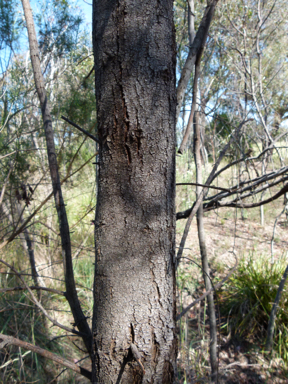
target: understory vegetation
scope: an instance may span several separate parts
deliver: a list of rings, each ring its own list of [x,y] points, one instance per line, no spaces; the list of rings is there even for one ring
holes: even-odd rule
[[[191,110],[200,114],[201,148],[201,170],[195,164],[195,131],[188,132],[188,141],[182,154],[176,152],[176,253],[180,251],[176,276],[178,357],[176,384],[205,383],[211,379],[210,354],[210,320],[207,296],[197,301],[207,290],[205,280],[207,274],[212,285],[217,325],[217,383],[271,384],[288,382],[288,292],[285,284],[277,309],[272,352],[265,349],[269,319],[280,283],[288,265],[288,178],[287,99],[287,22],[283,17],[284,1],[247,1],[225,1],[217,5],[215,19],[209,31],[198,79],[193,67],[181,105],[176,131],[178,151],[190,122],[196,128],[196,115],[189,118]],[[12,7],[14,1],[0,1],[0,60],[1,64],[0,99],[0,333],[40,347],[91,371],[91,361],[81,337],[73,332],[77,327],[66,299],[63,257],[58,219],[53,198],[41,113],[33,81],[33,74],[28,51],[20,51],[19,41],[24,25],[21,8]],[[83,27],[80,10],[66,1],[44,1],[45,7],[35,10],[45,85],[51,108],[58,166],[70,231],[73,267],[76,289],[83,312],[90,327],[92,322],[95,260],[95,216],[99,161],[98,154],[96,113],[94,65],[90,37]],[[17,383],[89,383],[88,379],[28,349],[10,345],[0,350],[0,382],[4,384]],[[177,78],[178,82],[206,8],[206,3],[177,0],[174,9],[177,49]],[[199,195],[195,186],[207,189],[203,198],[203,216],[209,273],[202,266],[203,256],[199,245],[197,221],[194,217],[182,251],[180,246],[190,213]],[[31,292],[53,320],[70,328],[70,332],[54,325],[32,299]],[[213,170],[227,142],[231,143],[218,166]],[[200,184],[197,172],[203,179]],[[190,305],[191,309],[180,315]],[[215,174],[210,181],[211,170]]]

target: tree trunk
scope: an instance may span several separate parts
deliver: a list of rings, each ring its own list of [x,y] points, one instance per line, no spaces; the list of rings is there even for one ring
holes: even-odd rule
[[[28,228],[24,228],[23,233],[20,234],[20,238],[22,242],[22,245],[24,249],[28,253],[31,270],[31,275],[33,279],[35,287],[40,285],[38,280],[39,276],[36,267],[36,263],[34,253],[33,240],[31,240],[29,233],[27,229]],[[1,207],[0,205],[0,212],[7,217],[9,221],[12,226],[14,225],[13,220],[12,214],[10,212],[7,205],[3,202]],[[15,203],[16,207],[19,218],[18,217],[18,222],[22,224],[23,224],[24,220],[23,220],[21,207],[16,201]]]
[[[91,356],[92,350],[92,345],[91,341],[92,337],[91,331],[81,307],[76,290],[73,268],[69,227],[61,186],[54,140],[54,135],[52,125],[52,121],[49,104],[46,95],[44,79],[41,71],[40,56],[34,23],[32,12],[30,5],[29,0],[22,0],[22,3],[26,21],[29,41],[29,46],[35,84],[38,96],[40,102],[45,134],[49,167],[51,178],[55,203],[58,217],[60,231],[62,250],[65,278],[66,292],[66,297],[68,301],[77,327],[82,334],[83,341],[88,352]]]
[[[99,180],[95,226],[96,250],[93,329],[95,356],[93,364],[93,383],[162,383],[174,383],[177,342],[175,334],[175,211],[174,207],[175,189],[175,115],[176,107],[175,84],[175,43],[172,0],[128,0],[120,2],[109,0],[95,0],[93,11],[93,38],[95,62],[96,93],[99,140]]]
[[[208,306],[208,311],[210,330],[210,342],[209,347],[211,371],[211,382],[217,382],[218,365],[217,350],[217,324],[213,292],[212,292],[207,296]],[[203,213],[203,203],[201,203],[197,212],[197,221],[198,235],[201,257],[203,275],[206,291],[212,290],[212,286],[210,278],[210,274],[208,262],[208,256],[206,246]],[[200,112],[196,110],[194,121],[194,153],[196,169],[196,184],[202,184],[202,174],[201,153],[200,149],[201,143],[201,139],[199,117]],[[198,199],[201,192],[202,187],[198,185],[196,187],[196,195]]]

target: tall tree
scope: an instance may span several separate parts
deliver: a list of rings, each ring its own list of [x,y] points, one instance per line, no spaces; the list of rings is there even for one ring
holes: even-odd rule
[[[84,314],[81,307],[76,290],[73,268],[69,227],[61,186],[55,147],[50,108],[46,93],[43,75],[41,71],[40,56],[32,12],[30,5],[29,0],[22,0],[22,3],[27,27],[31,60],[32,63],[35,85],[40,103],[46,140],[49,167],[53,190],[54,199],[58,216],[61,240],[64,269],[65,277],[66,291],[65,295],[69,303],[76,324],[83,337],[84,342],[88,352],[91,353],[91,332]]]
[[[100,165],[96,220],[96,249],[93,332],[95,355],[93,366],[93,383],[173,383],[176,357],[175,316],[175,214],[174,210],[175,182],[175,119],[176,105],[175,82],[175,36],[173,20],[173,0],[128,0],[121,2],[113,0],[93,0],[93,30],[98,128],[100,144]]]

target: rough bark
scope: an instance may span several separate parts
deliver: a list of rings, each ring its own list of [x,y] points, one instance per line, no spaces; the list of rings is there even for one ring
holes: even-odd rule
[[[32,64],[35,84],[38,96],[40,102],[46,140],[49,167],[52,183],[54,199],[58,216],[61,240],[65,278],[66,290],[66,297],[69,303],[75,322],[75,324],[83,335],[83,340],[89,354],[91,354],[92,346],[92,335],[85,316],[83,312],[77,295],[74,277],[71,250],[71,245],[69,228],[58,169],[57,159],[54,141],[54,135],[52,125],[52,121],[49,104],[46,95],[44,79],[41,71],[40,56],[33,18],[29,0],[22,0],[22,3],[27,27],[31,60]]]
[[[175,43],[172,0],[94,0],[93,15],[93,34],[99,143],[99,180],[95,226],[96,252],[94,298],[93,336],[95,352],[95,359],[93,363],[93,383],[173,383],[176,357],[175,316],[175,216],[174,206],[175,186],[175,112],[176,108],[175,85]]]

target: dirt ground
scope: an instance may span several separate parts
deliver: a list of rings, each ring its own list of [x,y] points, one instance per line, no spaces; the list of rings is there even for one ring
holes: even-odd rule
[[[204,220],[207,246],[213,279],[220,273],[222,279],[235,264],[237,255],[238,262],[241,258],[257,257],[257,255],[265,256],[273,261],[271,253],[271,241],[273,234],[275,218],[281,211],[283,203],[278,201],[273,204],[265,214],[266,222],[264,226],[260,226],[260,215],[246,213],[246,219],[241,219],[240,209],[237,213],[228,209],[206,214]],[[287,369],[281,359],[274,358],[270,361],[264,358],[260,350],[246,340],[228,340],[223,336],[219,334],[219,383],[232,384],[245,383],[258,384],[288,383]],[[192,295],[189,291],[181,292],[181,298],[178,290],[179,299],[184,307],[188,305],[205,291],[200,271],[196,266],[192,267],[189,258],[201,264],[198,239],[196,219],[194,219],[186,242],[181,269],[183,274],[185,270],[198,276],[199,286]],[[179,371],[183,373],[179,377],[179,383],[209,383],[209,367],[208,346],[200,358],[200,352],[194,351],[195,359],[191,358],[188,369],[186,357],[189,351],[184,352],[179,346]],[[279,257],[284,255],[288,256],[288,225],[285,215],[281,215],[277,223],[273,243],[273,256],[275,263]],[[196,305],[181,322],[186,321],[188,331],[194,330],[196,336],[202,330],[199,326],[201,305]],[[177,222],[177,245],[179,245],[185,223]],[[207,336],[209,326],[205,322]],[[204,375],[199,378],[199,370]],[[198,362],[198,369],[194,367]],[[206,365],[202,362],[206,359]],[[202,344],[202,349],[206,348]]]

